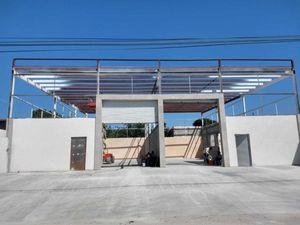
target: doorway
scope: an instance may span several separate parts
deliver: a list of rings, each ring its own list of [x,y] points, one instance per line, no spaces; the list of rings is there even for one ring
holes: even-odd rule
[[[207,165],[205,158],[206,156],[204,150],[207,148],[211,149],[209,153],[213,158],[210,160],[214,162],[209,165],[220,165],[216,163],[217,152],[221,149],[217,139],[212,142],[206,140],[207,136],[215,135],[220,133],[219,117],[217,116],[218,112],[218,99],[197,99],[177,100],[171,99],[173,100],[164,100],[164,122],[165,128],[164,136],[166,165],[193,165],[197,166],[202,165],[202,166]],[[207,114],[210,117],[202,117]],[[202,113],[208,111],[205,115]],[[215,114],[211,114],[212,111]]]
[[[243,167],[252,166],[251,152],[250,145],[250,141],[249,134],[236,134],[235,137],[237,153],[238,162],[238,166],[239,166]]]
[[[70,165],[70,170],[85,170],[86,156],[86,137],[71,137],[71,146]]]

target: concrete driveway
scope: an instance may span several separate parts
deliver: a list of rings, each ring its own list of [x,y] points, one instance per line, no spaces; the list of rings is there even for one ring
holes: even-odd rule
[[[300,167],[281,167],[240,168],[205,167],[194,164],[186,165],[171,165],[166,168],[153,168],[127,167],[123,169],[115,168],[106,168],[96,172],[62,172],[38,173],[0,174],[0,224],[84,224],[118,224],[206,224],[228,224],[232,225],[249,224],[273,224],[300,224]]]

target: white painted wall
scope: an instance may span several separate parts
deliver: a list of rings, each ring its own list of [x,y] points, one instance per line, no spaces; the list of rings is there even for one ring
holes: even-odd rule
[[[157,122],[157,101],[135,101],[103,100],[102,119],[104,123],[152,123]]]
[[[295,155],[293,162],[293,166],[294,165],[300,166],[300,145],[298,145],[297,152]],[[299,125],[298,126],[300,127],[300,114],[298,114],[298,123]]]
[[[61,119],[13,119],[13,121],[11,167],[11,172],[22,171],[65,171],[70,169],[70,161],[71,137],[87,137],[86,162],[86,169],[93,169],[94,158],[94,144],[95,122],[95,118],[75,118],[65,119],[59,118]]]
[[[297,149],[299,141],[296,116],[266,116],[226,117],[228,141],[230,158],[230,166],[238,166],[235,138],[235,134],[249,134],[250,138],[251,151],[252,155],[252,162],[253,166],[276,165],[292,165]]]
[[[1,130],[0,128],[0,173],[4,173],[7,172],[7,154],[8,140],[6,136],[6,130]]]

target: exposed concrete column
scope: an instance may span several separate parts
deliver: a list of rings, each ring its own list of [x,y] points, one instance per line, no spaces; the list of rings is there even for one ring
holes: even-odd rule
[[[8,174],[11,170],[11,162],[12,158],[11,160],[12,152],[12,140],[13,136],[12,138],[13,132],[13,120],[14,119],[11,118],[7,119],[7,123],[6,134],[8,140],[7,153],[7,170],[6,170]]]
[[[94,144],[95,142],[94,151],[94,169],[96,170],[101,168],[103,159],[102,160],[103,154],[103,130],[102,119],[102,100],[99,94],[96,97],[96,109],[95,128],[95,139]]]
[[[223,165],[226,167],[230,166],[229,153],[228,143],[227,136],[227,130],[226,123],[225,110],[224,99],[224,95],[222,94],[220,94],[218,100],[218,108],[219,122],[220,130],[221,142],[221,146],[223,158]]]
[[[159,138],[159,151],[160,163],[160,167],[164,167],[166,166],[165,155],[165,144],[164,127],[164,115],[163,102],[162,98],[158,98],[158,108],[157,106],[158,112],[158,120]]]

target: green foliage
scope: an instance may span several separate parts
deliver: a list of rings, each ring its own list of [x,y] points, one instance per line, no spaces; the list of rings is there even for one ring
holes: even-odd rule
[[[124,124],[126,125],[118,128],[112,126],[108,126],[104,124],[103,126],[106,131],[106,137],[109,138],[116,138],[135,137],[145,137],[145,124],[143,123],[136,123],[132,124]],[[173,137],[174,135],[174,130],[171,128],[166,127],[166,124],[164,124],[165,130],[165,137]]]
[[[212,120],[208,118],[204,118],[203,121],[203,125],[202,124],[202,119],[198,119],[193,122],[193,126],[202,126],[206,126],[217,122],[214,120]]]
[[[173,137],[174,135],[174,129],[172,128],[167,127],[166,123],[164,123],[164,133],[165,137]]]
[[[53,118],[53,115],[51,113],[44,111],[41,110],[41,109],[38,109],[34,110],[32,114],[32,118]]]
[[[54,116],[51,111],[49,112],[39,109],[35,109],[37,110],[34,110],[32,114],[32,118],[54,118]],[[56,114],[57,119],[58,118],[59,118],[63,117],[59,114]]]
[[[145,125],[142,123],[138,123],[134,124],[126,124],[125,127],[119,128],[107,127],[105,125],[106,133],[106,137],[109,138],[115,138],[134,137],[145,137]]]
[[[174,137],[174,129],[173,128],[165,127],[165,137]]]
[[[145,124],[141,123],[136,123],[138,124],[127,124],[128,128],[128,136],[131,137],[144,137],[145,135]]]

